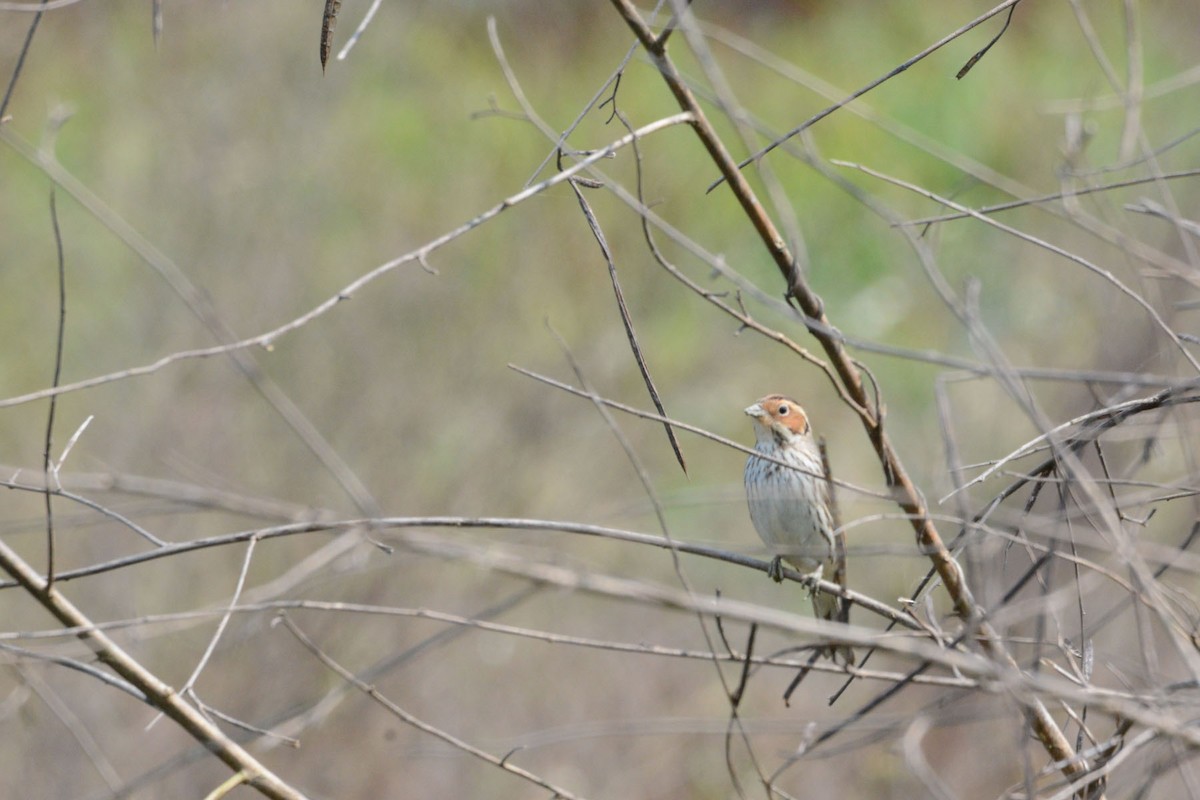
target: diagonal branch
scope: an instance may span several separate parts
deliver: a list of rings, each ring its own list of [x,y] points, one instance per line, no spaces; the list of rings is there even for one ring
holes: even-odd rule
[[[65,626],[80,629],[78,637],[91,647],[97,658],[143,694],[149,704],[159,709],[235,771],[246,776],[244,782],[252,786],[265,796],[277,800],[303,800],[303,794],[285,782],[229,737],[194,707],[187,703],[175,689],[162,681],[126,652],[104,632],[97,629],[91,619],[60,593],[57,587],[50,584],[4,542],[0,541],[0,567],[15,579],[27,593]]]
[[[666,410],[652,377],[634,327],[632,317],[627,306],[618,276],[615,262],[607,241],[591,207],[584,196],[578,182],[572,180],[569,184],[574,193],[592,233],[607,264],[610,279],[620,315],[633,355],[653,404],[660,415],[666,416]],[[687,471],[686,461],[674,430],[669,423],[664,423],[665,431],[677,461],[686,475]]]

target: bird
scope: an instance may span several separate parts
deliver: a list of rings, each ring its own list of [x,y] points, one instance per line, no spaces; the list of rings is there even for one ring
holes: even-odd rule
[[[756,437],[755,452],[746,462],[744,480],[750,517],[757,532],[774,555],[767,575],[777,582],[782,581],[782,560],[811,578],[834,577],[837,571],[835,528],[830,485],[819,445],[813,434],[808,415],[795,400],[780,394],[770,394],[744,409],[752,419]],[[812,599],[815,616],[821,619],[843,621],[841,598],[817,591],[813,582]],[[849,647],[829,648],[828,654],[853,659]]]

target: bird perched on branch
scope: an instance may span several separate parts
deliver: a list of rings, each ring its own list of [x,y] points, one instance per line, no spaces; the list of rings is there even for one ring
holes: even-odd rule
[[[764,397],[744,410],[753,419],[756,438],[755,451],[765,457],[751,456],[746,463],[744,478],[750,516],[757,532],[774,554],[768,575],[777,582],[783,580],[781,559],[810,577],[834,579],[837,572],[844,581],[844,571],[838,569],[839,546],[835,536],[836,525],[832,502],[832,491],[819,446],[805,412],[797,402],[783,395],[774,394]],[[814,613],[819,619],[843,621],[841,598],[817,591],[813,585],[812,594]],[[838,655],[848,660],[853,660],[852,651],[843,646],[836,649]]]

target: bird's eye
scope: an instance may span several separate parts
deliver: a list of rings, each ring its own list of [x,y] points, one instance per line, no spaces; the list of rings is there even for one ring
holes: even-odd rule
[[[786,404],[780,404],[778,408],[777,412],[779,416],[787,416],[790,412],[789,406]]]

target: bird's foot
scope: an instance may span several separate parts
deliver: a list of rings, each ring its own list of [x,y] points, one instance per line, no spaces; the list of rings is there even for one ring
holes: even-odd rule
[[[848,645],[840,644],[838,645],[830,645],[826,653],[827,657],[838,665],[846,667],[853,667],[856,663],[856,658],[855,651]]]
[[[768,567],[767,576],[777,583],[782,582],[783,576],[782,557],[776,555],[771,561]]]
[[[817,582],[823,578],[823,574],[824,564],[819,564],[816,569],[804,575],[805,582],[809,590],[811,596],[817,595]]]

